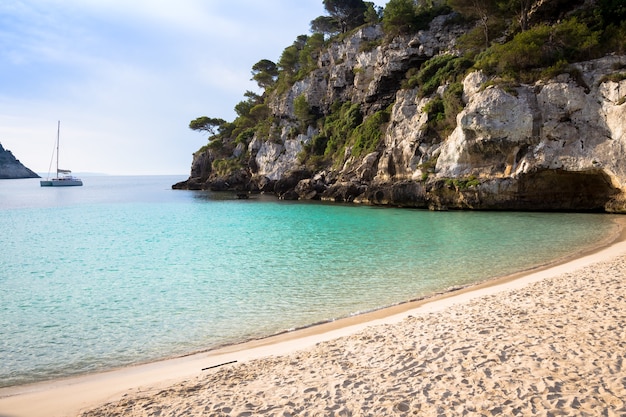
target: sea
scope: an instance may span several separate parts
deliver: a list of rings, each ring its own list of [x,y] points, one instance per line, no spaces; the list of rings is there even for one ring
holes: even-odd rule
[[[253,195],[243,201],[234,194],[170,189],[172,184],[187,178],[182,176],[83,176],[84,187],[40,187],[38,179],[0,180],[0,388],[84,374],[198,352],[378,309],[549,263],[599,243],[616,229],[610,215],[573,213],[433,211],[314,202],[281,201],[269,195]]]

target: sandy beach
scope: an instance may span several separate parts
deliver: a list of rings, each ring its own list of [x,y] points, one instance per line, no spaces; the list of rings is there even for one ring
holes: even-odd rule
[[[403,416],[526,415],[626,416],[626,242],[622,236],[607,247],[567,262],[427,300],[212,352],[54,382],[0,390],[0,417],[43,416],[256,416],[349,416],[384,415]]]

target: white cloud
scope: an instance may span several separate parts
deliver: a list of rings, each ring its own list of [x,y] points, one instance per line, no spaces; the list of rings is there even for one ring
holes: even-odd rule
[[[283,49],[291,44],[298,35],[310,33],[308,22],[324,12],[321,0],[270,0],[262,2],[247,0],[28,0],[17,1],[4,0],[0,5],[0,79],[6,82],[0,90],[0,142],[28,167],[37,171],[47,171],[58,119],[62,122],[63,157],[73,170],[125,174],[188,173],[192,154],[206,142],[206,138],[188,128],[189,121],[201,115],[233,119],[233,107],[242,99],[246,90],[256,90],[256,85],[250,81],[252,65],[262,59],[278,60]]]

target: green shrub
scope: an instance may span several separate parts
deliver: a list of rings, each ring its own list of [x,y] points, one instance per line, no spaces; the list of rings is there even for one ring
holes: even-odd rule
[[[238,159],[217,159],[213,161],[212,166],[213,172],[221,176],[225,176],[239,169],[243,168],[242,160]]]
[[[401,33],[408,33],[415,29],[412,27],[416,16],[416,9],[413,0],[389,0],[385,5],[383,17],[383,28],[389,35],[394,36]]]
[[[477,57],[476,66],[491,74],[504,75],[527,81],[532,81],[538,79],[541,73],[534,70],[554,66],[561,61],[561,66],[568,62],[573,62],[592,58],[597,56],[599,44],[600,33],[589,29],[584,23],[579,22],[577,18],[571,18],[554,26],[541,24],[518,34],[509,42],[502,44],[495,44]]]
[[[432,158],[425,162],[419,165],[418,167],[422,172],[421,180],[426,181],[431,173],[434,173],[438,158],[438,156]]]
[[[328,139],[326,136],[320,135],[316,135],[312,140],[310,144],[310,153],[314,155],[324,155],[328,143]]]
[[[260,138],[270,138],[272,134],[272,129],[276,122],[275,117],[271,116],[266,119],[260,122],[255,126],[256,130],[256,135]]]
[[[480,26],[476,26],[459,37],[457,41],[457,45],[463,52],[469,56],[475,56],[481,52],[485,50],[485,46],[486,42],[484,34],[484,29]]]
[[[476,176],[471,175],[465,178],[449,178],[445,180],[445,184],[450,187],[454,187],[460,190],[463,190],[480,185],[480,180],[475,177]]]
[[[452,131],[456,126],[456,116],[462,111],[465,106],[463,99],[463,83],[457,82],[448,86],[443,95],[444,111],[446,126],[446,131]]]
[[[451,13],[452,9],[448,5],[444,4],[439,5],[430,7],[431,6],[424,6],[418,5],[417,9],[415,14],[413,27],[415,31],[424,30],[428,29],[433,19],[438,16],[445,15]]]
[[[352,136],[353,145],[352,150],[352,155],[359,156],[367,154],[375,150],[383,136],[383,128],[390,118],[390,110],[382,110],[366,118],[363,123],[354,130]]]
[[[325,47],[324,35],[320,33],[313,33],[312,35],[307,37],[306,42],[298,54],[300,67],[297,78],[302,79],[317,67],[317,59],[321,51]]]
[[[327,162],[326,158],[322,155],[304,155],[304,153],[300,153],[298,159],[300,164],[304,164],[312,170],[317,171],[327,166]]]
[[[220,138],[210,141],[209,144],[208,143],[207,148],[218,151],[222,149],[224,147],[224,143],[222,139]]]
[[[458,48],[462,51],[464,56],[473,59],[478,54],[486,49],[488,45],[488,40],[486,36],[490,39],[498,36],[507,30],[506,22],[501,19],[495,18],[497,19],[489,19],[486,27],[481,24],[476,26],[465,33],[458,38],[457,43]]]
[[[481,91],[491,86],[495,86],[499,88],[509,94],[513,96],[517,97],[518,93],[517,89],[520,87],[520,83],[516,80],[510,77],[496,77],[484,83],[481,87]]]
[[[445,106],[442,97],[438,95],[432,99],[424,106],[423,110],[428,116],[428,126],[435,127],[439,123],[445,120]]]
[[[622,21],[619,25],[613,24],[609,25],[605,30],[603,34],[601,43],[604,47],[604,53],[613,52],[619,55],[626,54],[626,21]]]
[[[515,77],[522,71],[526,71],[533,68],[547,66],[548,62],[542,51],[543,45],[546,43],[551,31],[551,27],[544,25],[540,26],[518,34],[512,41],[505,44],[498,44],[494,45],[486,51],[478,56],[476,66],[491,74],[508,75]]]
[[[623,73],[616,73],[610,74],[605,76],[600,79],[599,83],[610,81],[618,83],[626,79],[626,73],[622,72]]]
[[[375,49],[382,44],[382,39],[376,39],[378,40],[374,40],[366,41],[361,43],[359,48],[359,52],[369,52]]]
[[[545,69],[540,72],[540,77],[545,80],[553,78],[561,74],[567,73],[570,67],[568,62],[564,60],[559,60],[554,64]]]
[[[453,65],[450,64],[455,61],[455,57],[451,55],[442,55],[433,57],[422,66],[417,75],[417,81],[421,87],[420,95],[423,97],[431,94],[436,91],[437,88],[445,82],[447,78],[453,70]]]
[[[330,113],[320,121],[320,133],[312,138],[311,142],[307,144],[299,158],[300,162],[316,166],[331,162],[339,166],[343,161],[346,147],[352,147],[352,155],[359,156],[369,153],[375,150],[382,139],[384,126],[389,120],[392,106],[371,115],[364,119],[360,110],[360,104],[356,103],[345,102],[332,104]]]
[[[338,155],[345,147],[346,141],[350,136],[352,132],[362,121],[362,116],[359,103],[353,104],[348,101],[340,105],[339,109],[327,116],[324,121],[321,134],[328,138],[327,146],[324,152],[326,156],[331,156],[336,160]],[[336,110],[336,104],[334,107]]]
[[[254,120],[258,122],[259,121],[266,119],[270,116],[271,112],[269,106],[263,103],[264,104],[260,104],[256,105],[250,109],[249,116]]]
[[[407,80],[402,87],[407,88],[420,88],[419,96],[424,97],[430,95],[436,91],[439,86],[443,85],[447,82],[460,80],[474,63],[470,60],[465,58],[455,56],[448,54],[444,54],[432,58],[424,63],[418,70],[412,69],[407,72]]]
[[[256,128],[248,128],[243,131],[239,134],[235,140],[235,143],[239,143],[248,144],[256,132]]]
[[[389,0],[385,6],[382,20],[384,29],[387,34],[392,37],[404,33],[414,33],[420,30],[424,30],[428,28],[432,20],[437,16],[450,13],[451,9],[447,5],[435,6],[428,6],[416,5],[417,2],[410,0]]]
[[[294,101],[294,113],[301,125],[301,130],[304,131],[309,125],[315,121],[315,116],[313,114],[304,94],[297,97]]]
[[[456,126],[456,117],[460,111],[464,108],[463,95],[463,85],[460,83],[454,83],[449,85],[444,92],[443,96],[438,95],[433,98],[426,104],[422,110],[428,115],[427,129],[435,136],[441,138],[447,136]]]

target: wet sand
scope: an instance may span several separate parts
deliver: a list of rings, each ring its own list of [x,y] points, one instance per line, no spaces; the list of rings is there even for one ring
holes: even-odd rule
[[[312,415],[447,415],[626,415],[626,250],[624,235],[609,246],[558,265],[494,281],[430,299],[211,352],[65,380],[0,390],[0,417],[43,416],[92,416],[266,415],[271,416]]]

